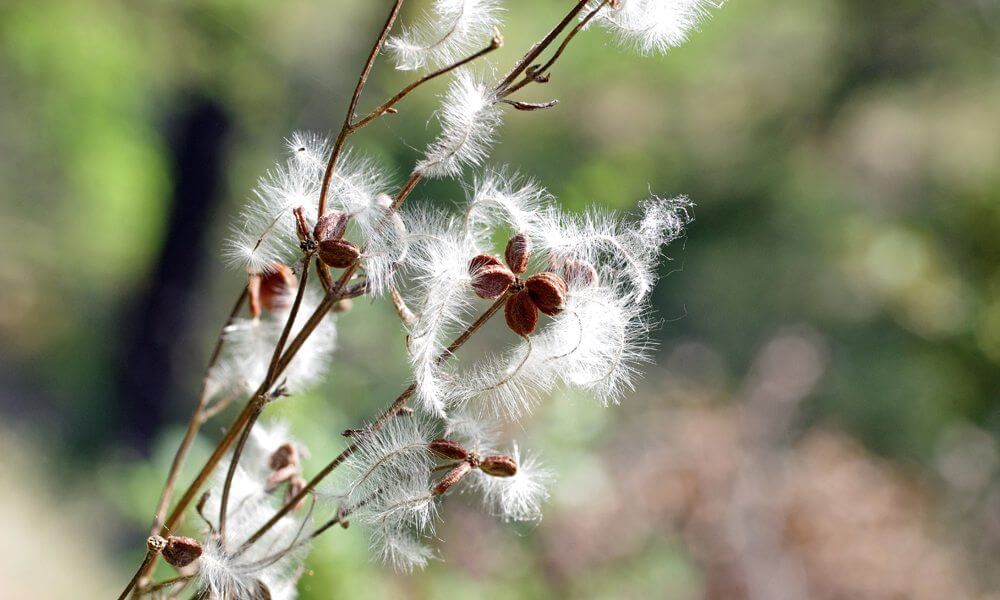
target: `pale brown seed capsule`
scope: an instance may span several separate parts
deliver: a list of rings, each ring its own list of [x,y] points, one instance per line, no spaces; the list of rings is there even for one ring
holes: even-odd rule
[[[167,539],[167,544],[162,553],[165,561],[172,566],[180,568],[188,565],[201,556],[202,552],[202,546],[198,541],[190,537],[176,536],[170,535]]]
[[[502,266],[501,260],[493,256],[485,254],[480,254],[471,259],[469,263],[468,270],[470,275],[474,276],[482,269],[489,266]]]
[[[272,470],[278,470],[289,465],[293,465],[298,463],[298,452],[294,444],[286,443],[279,446],[271,455],[269,459],[269,465]]]
[[[531,334],[534,330],[537,324],[538,318],[538,311],[527,290],[522,290],[508,299],[505,305],[505,317],[508,327],[517,334],[524,336]]]
[[[468,455],[467,450],[460,444],[454,441],[446,439],[436,439],[428,444],[428,448],[436,454],[444,458],[456,460],[464,460]]]
[[[502,455],[491,455],[483,458],[480,463],[479,468],[486,474],[496,477],[509,477],[514,476],[517,472],[518,466],[514,459],[508,456]]]
[[[538,309],[545,314],[551,316],[559,314],[564,307],[567,288],[565,281],[557,274],[550,272],[542,272],[529,277],[525,283],[525,289]]]
[[[319,242],[319,258],[327,265],[334,268],[346,268],[356,261],[360,255],[360,250],[356,245],[348,241],[340,239],[330,239]]]
[[[345,233],[348,220],[348,216],[344,213],[339,211],[331,211],[318,220],[313,230],[313,236],[317,242],[321,242],[334,239],[341,239]]]
[[[570,259],[566,261],[563,267],[563,275],[568,286],[579,288],[589,287],[596,284],[598,280],[598,275],[594,266],[588,262],[583,260]]]
[[[468,462],[461,462],[449,471],[435,486],[432,491],[434,495],[439,496],[445,493],[462,479],[472,468]]]
[[[512,271],[517,274],[524,273],[527,269],[528,263],[531,253],[531,243],[528,237],[522,233],[518,233],[511,238],[506,246],[505,255],[506,262]]]
[[[167,544],[167,540],[161,536],[157,535],[154,535],[147,538],[147,549],[151,552],[157,554],[161,553]]]
[[[505,293],[515,280],[515,275],[505,266],[501,265],[497,266],[491,265],[480,269],[473,277],[472,282],[472,287],[475,293],[480,297],[486,299],[494,299]]]
[[[272,311],[287,309],[292,305],[294,293],[297,288],[297,280],[291,268],[283,264],[273,262],[271,271],[260,276],[259,292],[260,304],[265,310]]]

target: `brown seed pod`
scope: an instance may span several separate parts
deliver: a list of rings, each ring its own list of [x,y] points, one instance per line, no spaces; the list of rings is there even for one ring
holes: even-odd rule
[[[485,254],[480,254],[471,259],[469,263],[468,270],[470,275],[474,276],[482,269],[489,266],[502,266],[503,264],[499,259],[493,256]]]
[[[472,468],[468,462],[461,462],[449,471],[435,486],[432,491],[434,495],[439,496],[445,493],[462,479]]]
[[[269,459],[269,467],[273,470],[278,470],[284,467],[298,463],[298,452],[293,443],[284,443],[277,448],[271,455]]]
[[[479,468],[486,474],[496,477],[509,477],[514,476],[517,472],[518,466],[514,459],[508,456],[502,455],[491,455],[483,458],[480,463]]]
[[[513,284],[516,278],[514,274],[505,266],[501,265],[491,265],[482,268],[473,276],[472,283],[472,287],[475,293],[480,297],[486,299],[494,299],[506,292],[509,287]]]
[[[333,268],[346,268],[356,261],[360,255],[360,250],[356,245],[348,241],[340,239],[330,239],[319,242],[319,258],[327,265]]]
[[[589,287],[596,284],[598,280],[598,275],[594,266],[587,261],[574,259],[568,259],[563,266],[563,276],[568,286],[572,286],[576,288],[582,288]]]
[[[460,443],[447,439],[436,439],[428,444],[428,448],[437,455],[444,458],[456,460],[464,460],[468,455],[467,451]]]
[[[313,237],[319,242],[336,239],[341,239],[345,233],[348,220],[348,216],[344,213],[339,211],[332,211],[327,213],[317,221],[313,231]]]
[[[522,233],[516,233],[509,241],[505,250],[505,258],[508,265],[513,272],[517,274],[524,273],[527,269],[528,263],[531,253],[531,243],[528,237]]]
[[[297,288],[298,283],[293,271],[290,267],[280,263],[271,263],[272,270],[260,276],[259,292],[260,304],[265,310],[272,311],[280,310],[289,308],[292,304],[294,293]]]
[[[167,539],[167,544],[162,553],[165,561],[172,566],[180,568],[188,565],[201,556],[202,552],[202,546],[198,541],[190,537],[176,536],[170,535]]]
[[[524,336],[531,334],[534,330],[537,324],[538,318],[538,310],[535,304],[532,300],[527,290],[522,290],[508,299],[505,305],[505,317],[508,327],[517,334]]]
[[[547,315],[552,316],[559,314],[564,307],[567,288],[565,281],[557,274],[550,272],[542,272],[531,276],[525,283],[525,289],[538,309]]]

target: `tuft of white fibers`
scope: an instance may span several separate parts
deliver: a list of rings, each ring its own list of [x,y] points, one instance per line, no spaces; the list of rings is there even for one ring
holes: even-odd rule
[[[456,62],[478,49],[478,45],[485,42],[500,23],[499,17],[501,10],[498,0],[435,0],[432,13],[425,14],[414,26],[404,29],[401,35],[392,37],[385,44],[399,70],[414,70],[425,66],[443,67]]]
[[[559,374],[553,371],[554,363],[547,361],[535,342],[536,335],[529,341],[518,342],[507,353],[487,357],[461,373],[450,373],[448,379],[453,382],[448,400],[448,413],[453,410],[452,405],[492,419],[515,420],[529,413],[554,387],[559,380]]]
[[[500,438],[501,429],[500,424],[480,405],[465,404],[465,405],[449,409],[447,416],[444,420],[445,424],[444,437],[459,442],[469,449],[479,452],[483,452],[496,446],[496,440]]]
[[[265,314],[256,319],[238,318],[223,330],[224,343],[222,359],[212,370],[210,377],[220,389],[237,390],[245,393],[254,391],[264,380],[276,345],[289,316],[288,309]],[[328,369],[336,343],[337,335],[334,315],[327,315],[303,344],[279,380],[284,382],[288,390],[293,393],[307,389],[322,380]],[[308,290],[304,297],[288,340],[294,339],[321,301],[320,296]]]
[[[281,499],[266,492],[266,481],[258,474],[239,465],[234,472],[227,510],[225,546],[213,532],[216,527],[226,473],[232,454],[229,459],[221,463],[211,485],[208,499],[203,508],[203,513],[209,520],[198,576],[200,584],[208,589],[217,598],[243,598],[252,597],[260,582],[272,589],[287,591],[298,575],[310,546],[311,519],[307,512],[303,517],[295,513],[284,517],[242,554],[236,552],[242,543],[272,516],[281,505]]]
[[[493,170],[488,170],[475,180],[467,202],[465,228],[473,236],[480,239],[488,239],[494,229],[501,225],[505,225],[515,232],[527,232],[536,228],[540,214],[551,205],[552,197],[547,191],[534,181],[504,168]]]
[[[446,401],[449,394],[449,382],[442,377],[443,372],[437,360],[463,324],[475,297],[471,292],[471,278],[468,271],[468,263],[479,251],[474,240],[461,234],[461,226],[453,219],[444,219],[429,213],[414,213],[410,216],[411,240],[406,266],[414,287],[412,308],[418,317],[410,329],[409,358],[417,387],[416,394],[423,407],[435,415],[443,415]]]
[[[623,222],[612,213],[593,209],[580,216],[567,215],[555,209],[547,210],[539,219],[532,236],[538,250],[547,256],[551,265],[559,267],[569,260],[585,260],[596,267],[601,283],[617,287],[622,296],[636,302],[644,300],[655,284],[657,266],[663,246],[681,236],[685,226],[690,220],[690,202],[684,195],[669,200],[653,196],[641,205],[642,215],[637,223]]]
[[[510,454],[518,466],[517,473],[510,477],[494,477],[477,470],[473,474],[476,487],[480,490],[485,505],[490,512],[506,521],[528,521],[539,520],[542,515],[541,506],[549,497],[547,489],[552,480],[552,473],[543,467],[534,456],[527,455],[522,458],[518,447],[515,443]]]
[[[241,211],[224,248],[224,256],[230,265],[242,268],[251,273],[269,272],[275,262],[291,262],[299,253],[293,209],[302,206],[313,221],[325,166],[321,158],[329,151],[327,141],[316,134],[295,133],[286,142],[289,155],[286,161],[265,174],[258,182],[253,192],[253,197]]]
[[[464,165],[479,165],[485,160],[494,141],[496,131],[502,121],[502,112],[498,104],[498,99],[491,87],[467,70],[461,70],[455,77],[445,95],[442,106],[438,114],[442,132],[428,147],[422,160],[417,163],[414,172],[429,178],[450,177],[460,175]]]
[[[595,16],[594,21],[601,24],[614,34],[617,41],[622,45],[634,48],[644,54],[663,53],[686,42],[690,32],[697,27],[699,21],[708,15],[710,8],[719,8],[725,0],[620,0],[617,8],[605,7]],[[595,9],[600,2],[595,0],[589,9]]]

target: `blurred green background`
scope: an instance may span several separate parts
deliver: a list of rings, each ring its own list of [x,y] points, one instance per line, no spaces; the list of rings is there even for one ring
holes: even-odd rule
[[[993,0],[871,2],[860,0],[738,0],[715,12],[686,45],[661,57],[640,57],[614,46],[601,29],[582,34],[556,68],[551,83],[525,92],[523,100],[561,100],[554,110],[509,114],[490,164],[508,163],[543,183],[570,211],[594,204],[627,211],[648,194],[688,194],[697,205],[688,236],[670,248],[656,296],[658,350],[639,390],[620,407],[600,408],[582,397],[560,393],[513,433],[558,473],[544,520],[530,527],[497,524],[460,496],[446,502],[440,561],[415,576],[394,575],[369,559],[362,530],[331,531],[318,545],[300,585],[302,597],[681,598],[929,598],[1000,597],[1000,543],[1000,4]],[[10,597],[107,597],[118,592],[138,560],[157,494],[197,392],[202,366],[241,280],[218,257],[229,221],[294,129],[337,130],[360,64],[385,13],[385,2],[205,0],[149,0],[144,2],[16,0],[0,5],[0,467],[4,531],[0,578]],[[407,379],[401,330],[384,303],[359,302],[340,322],[341,346],[328,384],[274,409],[310,448],[307,474],[344,445],[339,435],[396,395]],[[437,126],[430,119],[445,81],[429,85],[354,138],[354,147],[392,167],[400,183]],[[503,69],[562,15],[567,2],[510,0],[496,65]],[[361,106],[372,107],[412,78],[378,64]],[[422,184],[413,198],[441,202],[464,198],[460,184]],[[225,419],[208,424],[189,463],[206,454]],[[415,17],[424,3],[413,0],[403,19]]]

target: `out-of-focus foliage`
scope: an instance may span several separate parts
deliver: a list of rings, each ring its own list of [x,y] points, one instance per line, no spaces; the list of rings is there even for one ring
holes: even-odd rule
[[[822,371],[795,402],[774,454],[789,502],[782,543],[819,597],[860,591],[825,586],[830,547],[926,550],[952,597],[998,583],[1000,464],[997,448],[1000,412],[1000,6],[987,0],[866,2],[861,0],[739,0],[714,13],[689,43],[663,57],[641,58],[616,48],[599,30],[587,31],[570,48],[549,82],[524,100],[561,100],[554,110],[510,114],[492,163],[510,163],[547,186],[571,209],[597,204],[627,210],[648,193],[687,194],[697,203],[696,220],[656,292],[661,350],[644,388],[620,408],[602,409],[563,394],[543,408],[521,438],[533,440],[560,476],[545,521],[514,534],[448,500],[442,557],[426,573],[400,579],[369,563],[363,536],[353,530],[331,532],[320,544],[302,584],[303,597],[624,597],[698,597],[724,584],[746,589],[734,540],[684,521],[682,509],[713,511],[668,477],[662,462],[677,460],[685,477],[710,476],[727,491],[741,483],[733,454],[744,442],[735,409],[753,417],[747,374],[774,333],[791,324],[807,327]],[[0,350],[0,408],[39,441],[31,450],[58,493],[88,494],[122,520],[97,532],[122,578],[141,553],[140,540],[193,398],[208,347],[240,281],[222,270],[218,254],[228,220],[292,129],[336,129],[358,69],[385,10],[379,2],[197,0],[135,3],[49,1],[8,2],[0,8]],[[125,307],[146,287],[162,242],[170,187],[165,129],[176,109],[196,97],[213,97],[236,124],[228,149],[227,202],[217,212],[205,276],[190,284],[202,292],[195,329],[177,332],[186,396],[168,410],[177,426],[163,433],[150,460],[121,447],[110,386],[120,339],[113,334]],[[273,407],[310,446],[307,474],[344,445],[338,435],[393,397],[406,381],[403,341],[386,306],[361,303],[340,323],[342,340],[332,381],[320,391]],[[446,83],[436,81],[355,138],[357,147],[396,169],[401,181],[436,130],[428,120]],[[564,11],[562,3],[510,0],[497,64],[500,71]],[[878,508],[901,519],[885,534],[899,543],[863,536],[881,515],[827,515],[837,504],[859,510],[881,493],[889,496]],[[372,106],[411,78],[384,61],[377,66],[361,106]],[[464,194],[453,182],[418,187],[414,200],[455,201]],[[865,573],[883,581],[926,563],[904,557]],[[824,526],[852,530],[840,545],[814,541]],[[720,458],[716,471],[699,471],[684,452]],[[220,422],[195,449],[191,467],[204,455]],[[640,526],[622,519],[630,514],[651,517]],[[414,0],[404,15],[417,16],[421,3]],[[843,463],[856,470],[835,481]]]

